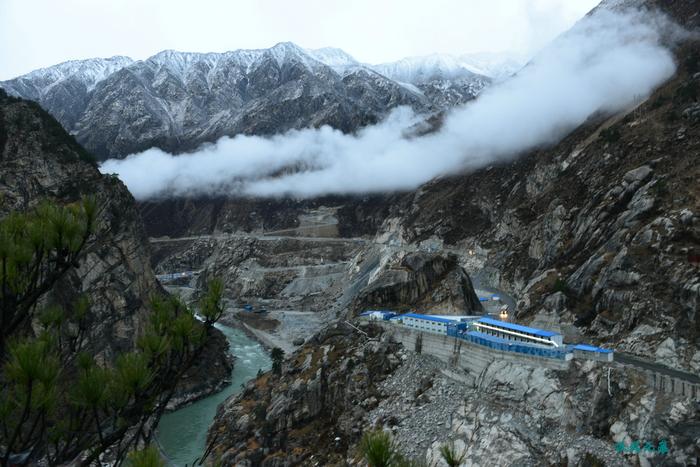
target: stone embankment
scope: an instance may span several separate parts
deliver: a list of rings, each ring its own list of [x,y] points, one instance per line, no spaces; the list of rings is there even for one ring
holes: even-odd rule
[[[392,324],[379,323],[389,334],[407,350],[433,356],[439,360],[452,366],[463,370],[476,386],[485,370],[496,361],[565,371],[570,365],[569,361],[538,357],[488,349],[473,343],[443,335],[418,331]],[[601,360],[600,365],[616,368],[624,367],[637,373],[643,377],[650,389],[700,401],[700,378],[694,375],[653,364],[625,355],[619,355],[617,361],[610,363]]]

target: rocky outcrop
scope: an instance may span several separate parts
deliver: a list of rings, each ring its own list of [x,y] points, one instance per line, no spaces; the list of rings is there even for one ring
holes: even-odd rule
[[[52,298],[66,305],[71,305],[79,295],[86,295],[91,304],[91,351],[110,361],[116,352],[131,349],[147,318],[149,295],[159,289],[149,263],[148,249],[138,210],[132,197],[124,185],[116,178],[101,175],[90,158],[90,154],[81,147],[61,127],[57,122],[36,104],[9,97],[0,91],[0,191],[2,198],[0,209],[3,214],[13,210],[27,210],[43,199],[49,199],[62,203],[74,202],[87,195],[94,196],[100,207],[97,232],[78,268],[67,275],[53,290]]]
[[[544,368],[528,360],[494,360],[477,373],[394,344],[388,331],[383,333],[376,325],[357,323],[366,336],[343,324],[326,329],[291,356],[279,377],[268,373],[248,384],[242,393],[221,406],[208,437],[223,465],[257,466],[326,465],[364,465],[357,445],[362,432],[373,427],[389,431],[404,456],[442,466],[438,447],[449,440],[465,455],[466,465],[533,466],[546,464],[584,466],[598,462],[608,466],[653,465],[664,462],[674,465],[690,465],[698,453],[695,403],[678,395],[657,392],[647,384],[643,374],[631,368],[575,360],[565,369]],[[639,442],[640,453],[628,453],[634,442]],[[666,443],[667,453],[658,453],[659,444]],[[641,450],[648,443],[655,452]]]
[[[88,245],[78,268],[69,272],[44,299],[71,307],[79,296],[86,296],[90,302],[89,351],[105,362],[113,361],[116,354],[132,349],[148,318],[150,296],[155,293],[164,293],[151,270],[148,244],[136,203],[126,188],[118,179],[100,174],[89,153],[76,143],[51,116],[34,103],[10,97],[0,90],[0,218],[12,211],[29,209],[45,198],[63,204],[77,201],[84,196],[93,196],[100,207],[95,234]],[[202,362],[191,370],[192,378],[186,378],[178,394],[179,399],[196,397],[219,389],[229,377],[231,368],[226,352],[227,344],[223,335],[215,330],[204,352]]]
[[[207,338],[205,346],[198,358],[198,363],[191,367],[182,377],[167,407],[168,410],[173,410],[220,391],[225,387],[231,384],[231,375],[235,362],[235,357],[229,353],[229,344],[224,334],[214,328]]]
[[[379,382],[399,365],[397,354],[399,346],[381,337],[381,328],[366,328],[367,335],[362,335],[346,324],[338,324],[328,328],[317,335],[286,361],[279,376],[269,372],[246,385],[241,393],[220,406],[214,423],[209,432],[209,440],[214,446],[214,454],[225,466],[283,466],[316,464],[321,465],[337,465],[343,462],[348,448],[358,441],[363,429],[361,422],[364,413],[377,404],[377,389]]]
[[[355,300],[354,308],[358,311],[374,308],[387,309],[402,311],[411,310],[428,313],[455,314],[481,314],[483,310],[469,277],[465,270],[458,265],[457,256],[422,252],[413,252],[405,255],[393,264],[389,263],[382,268]]]

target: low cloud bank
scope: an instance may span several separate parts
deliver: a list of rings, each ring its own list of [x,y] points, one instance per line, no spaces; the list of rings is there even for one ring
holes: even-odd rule
[[[277,197],[281,196],[310,197],[328,194],[366,193],[412,189],[438,176],[474,169],[514,157],[531,148],[556,142],[596,112],[617,112],[649,93],[675,73],[673,55],[662,43],[662,37],[672,26],[660,15],[631,10],[616,12],[599,9],[538,54],[517,76],[482,93],[478,99],[451,112],[438,132],[418,137],[406,137],[422,119],[407,108],[397,109],[381,123],[364,129],[351,136],[327,127],[294,131],[270,138],[250,136],[226,137],[191,154],[174,156],[155,148],[118,160],[109,160],[101,165],[102,173],[117,173],[137,199],[160,197],[215,195]]]

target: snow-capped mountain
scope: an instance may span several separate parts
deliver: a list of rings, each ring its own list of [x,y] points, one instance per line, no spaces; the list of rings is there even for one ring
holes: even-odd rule
[[[85,84],[88,90],[93,89],[96,84],[115,72],[134,62],[131,58],[123,56],[115,56],[110,58],[100,58],[68,61],[57,65],[33,71],[14,80],[17,86],[27,86],[26,92],[34,92],[38,95],[46,94],[53,86],[74,78]]]
[[[424,84],[436,80],[444,80],[467,79],[477,76],[499,80],[511,75],[524,65],[524,61],[520,57],[497,54],[470,54],[458,56],[443,54],[434,54],[425,56],[405,58],[399,61],[381,64],[373,66],[375,70],[397,81],[415,84]]]
[[[190,53],[167,50],[139,62],[125,57],[74,61],[39,70],[0,84],[8,93],[35,100],[51,113],[85,146],[100,158],[119,157],[155,146],[173,152],[186,151],[225,135],[246,134],[272,134],[300,128],[327,125],[347,132],[377,121],[396,106],[407,105],[419,112],[436,112],[473,99],[491,80],[473,70],[462,71],[463,64],[440,60],[371,66],[358,61],[344,51],[334,48],[308,50],[286,41],[268,49],[239,50],[222,53]]]
[[[330,47],[324,47],[326,48],[314,49],[306,49],[306,52],[320,62],[332,68],[339,74],[343,75],[350,71],[359,67],[364,67],[368,66],[359,62],[349,54],[341,49]]]
[[[78,120],[89,99],[89,95],[96,85],[117,71],[133,63],[132,58],[121,56],[117,56],[110,58],[101,58],[69,61],[53,66],[36,70],[12,80],[0,83],[0,87],[4,88],[8,93],[36,101],[49,111],[67,128],[71,128]]]

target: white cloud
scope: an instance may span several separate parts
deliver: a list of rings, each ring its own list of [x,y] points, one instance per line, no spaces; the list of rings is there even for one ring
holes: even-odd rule
[[[672,54],[661,45],[659,27],[664,25],[659,17],[632,11],[616,13],[603,10],[580,21],[573,29],[546,48],[516,77],[483,93],[477,100],[448,114],[441,131],[421,137],[405,138],[406,131],[419,120],[407,109],[396,110],[386,121],[350,136],[328,128],[300,130],[271,138],[242,136],[225,138],[192,154],[173,156],[155,148],[122,160],[109,160],[102,165],[103,172],[116,172],[137,198],[210,194],[310,197],[330,193],[360,193],[412,189],[437,176],[480,167],[509,158],[536,146],[553,142],[597,112],[614,112],[631,104],[640,96],[647,95],[675,72]]]

